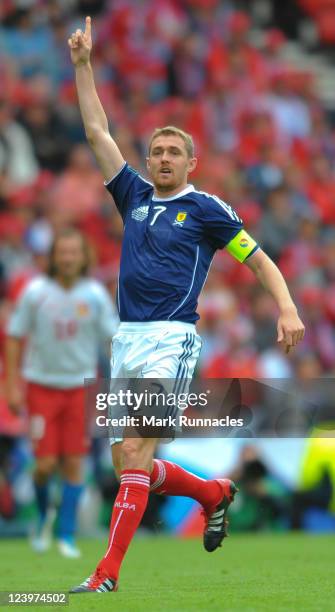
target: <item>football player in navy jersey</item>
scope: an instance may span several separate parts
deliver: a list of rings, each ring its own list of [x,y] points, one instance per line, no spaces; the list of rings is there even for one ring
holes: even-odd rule
[[[187,182],[197,163],[191,136],[171,125],[153,132],[149,147],[147,167],[151,183],[145,180],[127,164],[109,132],[107,119],[96,91],[90,59],[92,46],[91,21],[87,16],[85,31],[77,30],[68,41],[74,66],[80,109],[88,141],[94,152],[107,186],[125,223],[118,289],[118,302],[121,324],[113,342],[112,381],[118,378],[143,378],[174,379],[178,390],[185,390],[194,370],[201,346],[201,341],[195,329],[197,300],[206,279],[215,250],[224,247],[241,262],[246,263],[274,298],[279,308],[278,339],[287,352],[303,338],[304,328],[279,269],[245,231],[242,222],[234,210],[219,198],[197,190]],[[120,566],[145,510],[149,492],[188,496],[202,504],[205,519],[204,546],[209,553],[218,548],[226,534],[226,513],[236,491],[234,483],[227,479],[203,480],[170,462],[152,459],[158,439],[139,437],[122,439],[122,431],[116,429],[111,439],[113,462],[121,484],[113,510],[107,551],[92,575],[70,592],[109,592],[117,590]]]

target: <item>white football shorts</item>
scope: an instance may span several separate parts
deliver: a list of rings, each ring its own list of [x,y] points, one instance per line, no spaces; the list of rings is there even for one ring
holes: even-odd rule
[[[173,379],[171,390],[176,394],[187,393],[201,349],[202,341],[196,330],[195,325],[177,321],[159,321],[142,323],[126,322],[121,323],[116,334],[113,338],[111,368],[111,392],[120,387],[119,380],[133,378],[140,379],[146,378],[155,379]],[[110,428],[110,444],[123,440],[121,428]],[[109,416],[120,416],[125,412],[117,407],[112,409]]]

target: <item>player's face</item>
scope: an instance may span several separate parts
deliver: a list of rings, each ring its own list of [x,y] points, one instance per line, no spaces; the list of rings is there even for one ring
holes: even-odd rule
[[[54,254],[54,264],[57,272],[56,273],[59,278],[68,281],[74,280],[79,276],[84,264],[85,258],[82,241],[80,236],[72,236],[59,238],[56,244]]]
[[[177,135],[170,135],[166,136],[162,135],[155,138],[152,143],[149,155],[147,159],[147,167],[155,187],[158,192],[168,193],[172,194],[186,187],[189,173],[193,171],[197,162],[196,158],[189,158],[183,139]]]

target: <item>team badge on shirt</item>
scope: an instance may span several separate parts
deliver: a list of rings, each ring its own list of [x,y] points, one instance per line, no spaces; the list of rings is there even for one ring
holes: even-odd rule
[[[181,211],[179,211],[173,224],[174,225],[181,227],[183,227],[183,225],[187,217],[187,212]]]
[[[76,308],[77,312],[77,316],[82,317],[86,317],[89,313],[89,308],[87,303],[81,302],[82,303],[78,303]]]

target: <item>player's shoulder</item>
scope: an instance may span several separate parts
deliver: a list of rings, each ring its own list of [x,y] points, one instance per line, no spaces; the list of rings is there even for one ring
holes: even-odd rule
[[[27,282],[21,290],[16,301],[16,305],[33,305],[40,301],[40,299],[46,295],[50,295],[51,289],[52,280],[47,276],[39,275],[35,276]]]
[[[206,217],[210,216],[212,212],[215,216],[220,215],[224,216],[235,221],[242,222],[238,215],[231,205],[225,201],[215,194],[212,194],[208,192],[194,189],[189,195],[192,196],[192,200],[197,203],[203,214]]]
[[[80,290],[90,295],[99,300],[103,300],[110,299],[109,294],[106,288],[103,283],[96,279],[88,276],[89,277],[83,277],[80,282]]]
[[[133,172],[135,173],[137,181],[136,180],[137,187],[137,191],[140,192],[146,193],[147,192],[152,192],[154,191],[154,187],[152,183],[144,177],[137,171],[130,167]]]
[[[153,184],[142,176],[137,170],[130,166],[128,162],[125,162],[117,174],[108,181],[105,181],[105,185],[110,191],[118,183],[123,182],[127,183],[131,182],[136,187],[137,191],[148,191],[153,190]]]
[[[221,203],[228,204],[225,202],[215,194],[212,194],[208,192],[202,190],[198,190],[194,188],[190,193],[190,195],[194,201],[207,206],[214,206],[221,205]]]
[[[29,280],[26,285],[23,291],[24,293],[32,295],[38,294],[43,291],[50,288],[53,283],[53,281],[49,276],[45,275],[38,275]]]
[[[206,192],[198,190],[190,183],[183,191],[169,199],[175,199],[178,203],[185,202],[185,204],[192,205],[196,209],[198,206],[201,210],[208,202],[208,198],[212,197]]]

